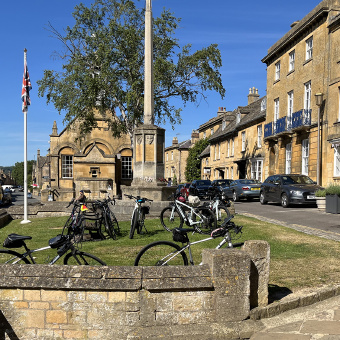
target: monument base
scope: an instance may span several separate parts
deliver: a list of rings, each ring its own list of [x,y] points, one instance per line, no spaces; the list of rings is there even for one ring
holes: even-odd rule
[[[161,182],[157,183],[158,182],[149,182],[137,179],[134,179],[131,186],[121,186],[122,194],[122,200],[126,200],[129,199],[123,195],[129,195],[145,197],[152,200],[157,201],[168,201],[170,196],[176,191],[176,186],[170,187],[165,184]]]

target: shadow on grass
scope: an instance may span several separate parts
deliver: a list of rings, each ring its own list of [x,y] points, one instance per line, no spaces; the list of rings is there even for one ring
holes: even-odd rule
[[[268,302],[269,304],[280,300],[285,297],[293,293],[289,288],[285,287],[281,287],[276,285],[270,284],[268,286]]]

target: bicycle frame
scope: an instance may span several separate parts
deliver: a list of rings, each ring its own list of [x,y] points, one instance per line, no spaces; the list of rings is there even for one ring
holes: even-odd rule
[[[176,209],[177,208],[182,218],[192,226],[193,225],[201,224],[201,220],[198,221],[194,221],[193,218],[195,216],[199,217],[200,219],[203,217],[198,213],[196,213],[194,208],[188,205],[177,200],[175,200],[173,204],[172,210],[171,212],[170,219],[174,220],[174,213]],[[190,209],[190,214],[186,215],[183,210],[181,206],[183,206]]]
[[[214,239],[213,237],[209,237],[204,239],[192,242],[189,241],[189,242],[178,251],[174,253],[173,253],[171,257],[165,260],[165,259],[169,254],[165,256],[165,257],[161,259],[162,263],[162,265],[166,265],[168,262],[181,253],[188,249],[189,257],[189,261],[191,265],[194,265],[193,257],[192,255],[191,246],[200,243],[212,240]],[[227,242],[228,244],[228,248],[233,248],[232,242],[231,241],[231,237],[229,232],[227,232],[227,233],[222,240],[216,247],[215,249],[219,249],[224,246]],[[200,265],[202,264],[201,262]]]

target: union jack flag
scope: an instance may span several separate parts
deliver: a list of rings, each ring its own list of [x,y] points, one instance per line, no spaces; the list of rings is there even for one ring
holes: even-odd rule
[[[26,59],[26,55],[25,53],[24,64],[24,72],[23,77],[22,92],[21,97],[23,102],[22,106],[22,110],[23,112],[27,112],[28,111],[28,107],[31,103],[30,99],[29,92],[32,88],[31,83],[29,76]]]

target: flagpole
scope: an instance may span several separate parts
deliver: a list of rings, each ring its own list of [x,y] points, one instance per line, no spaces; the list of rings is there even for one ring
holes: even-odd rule
[[[28,192],[27,187],[27,110],[24,110],[24,160],[24,220],[21,221],[21,224],[24,224],[32,222],[28,220],[27,197]],[[24,63],[26,69],[27,60],[26,57],[27,51],[26,47],[24,50]]]

